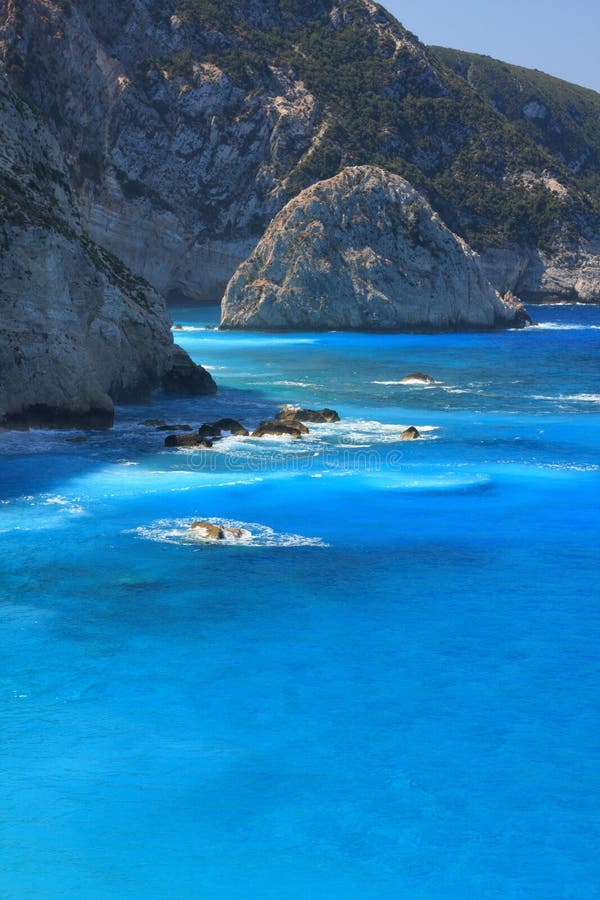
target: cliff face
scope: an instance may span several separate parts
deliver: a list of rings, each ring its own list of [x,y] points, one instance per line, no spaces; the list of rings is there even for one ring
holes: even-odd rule
[[[403,179],[379,168],[367,166],[345,169],[335,177],[306,189],[277,215],[251,257],[241,265],[229,285],[224,298],[222,326],[273,330],[302,329],[429,330],[437,331],[522,326],[528,319],[523,307],[511,297],[501,298],[484,276],[478,256],[443,223],[424,198]]]
[[[443,48],[431,48],[435,55],[450,67],[494,109],[534,142],[552,155],[576,180],[581,189],[597,202],[599,194],[600,150],[600,93],[573,85],[538,71],[516,66],[481,55]],[[554,299],[591,301],[599,299],[600,271],[600,234],[595,219],[584,216],[577,220],[577,240],[558,241],[554,248],[517,245],[486,249],[483,255],[488,275],[501,287],[519,285],[519,295],[529,300]],[[567,196],[565,185],[544,171],[540,177],[553,194]],[[530,171],[520,175],[524,190],[531,190],[540,178]]]
[[[212,60],[227,42],[221,34],[185,22],[176,13],[177,3],[124,2],[118,5],[100,2],[51,3],[46,0],[25,0],[18,11],[10,2],[4,3],[4,46],[14,82],[45,115],[65,153],[83,226],[94,240],[112,252],[168,298],[219,299],[224,285],[241,259],[248,255],[267,222],[288,198],[282,182],[314,139],[316,128],[315,99],[289,72],[265,66],[256,84],[240,83]],[[260,25],[262,4],[247,4],[246,17]]]
[[[377,163],[406,178],[423,193],[451,228],[489,258],[489,271],[502,288],[588,299],[600,297],[596,259],[600,198],[588,169],[579,171],[571,158],[482,95],[453,63],[424,46],[372,0],[219,0],[124,0],[119,4],[91,0],[0,0],[0,50],[13,82],[39,109],[64,151],[74,198],[86,233],[169,298],[217,299],[238,264],[252,251],[273,216],[301,190],[353,164]],[[584,143],[595,139],[580,129]]]
[[[150,391],[173,366],[174,346],[163,302],[155,291],[94,243],[81,231],[60,149],[44,125],[27,104],[14,94],[0,71],[0,302],[0,419],[17,417],[51,423],[67,419],[112,420],[113,401]]]

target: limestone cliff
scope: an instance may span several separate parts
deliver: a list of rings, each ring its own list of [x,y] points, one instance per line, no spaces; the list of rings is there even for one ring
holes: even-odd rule
[[[22,418],[52,424],[66,419],[111,422],[114,401],[148,393],[178,362],[163,301],[148,284],[131,274],[121,263],[91,241],[80,226],[60,148],[33,110],[11,90],[0,70],[0,350],[0,419]]]
[[[222,327],[276,330],[297,329],[339,329],[439,331],[523,326],[529,318],[521,304],[510,295],[502,299],[485,277],[478,257],[463,240],[449,230],[427,202],[407,181],[382,169],[366,166],[346,168],[339,175],[306,189],[277,215],[251,257],[240,266],[227,288],[223,304]]]
[[[382,164],[420,189],[450,228],[489,258],[489,273],[503,290],[587,300],[600,298],[597,258],[600,201],[597,172],[597,137],[587,128],[589,102],[579,100],[582,89],[573,86],[561,108],[569,121],[568,142],[577,133],[577,158],[559,152],[557,145],[494,103],[439,54],[424,45],[371,0],[121,0],[0,0],[0,56],[6,61],[12,83],[36,105],[64,151],[71,188],[86,233],[167,297],[217,301],[236,267],[252,251],[273,216],[301,190],[354,164]]]

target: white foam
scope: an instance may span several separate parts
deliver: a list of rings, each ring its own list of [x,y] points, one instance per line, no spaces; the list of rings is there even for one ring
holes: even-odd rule
[[[582,394],[566,395],[561,395],[559,399],[565,400],[578,401],[594,403],[600,403],[600,394],[590,394],[580,393]]]
[[[444,387],[443,390],[448,393],[455,394],[481,394],[484,392],[481,390],[475,390],[466,388]]]
[[[73,515],[80,515],[85,513],[85,508],[79,503],[80,498],[68,499],[60,495],[52,495],[41,498],[43,505],[60,507],[61,511]]]
[[[214,326],[188,326],[186,325],[177,327],[173,326],[171,329],[175,334],[180,333],[188,333],[199,332],[212,331],[216,330]]]
[[[239,538],[229,534],[225,539],[217,540],[207,538],[204,529],[192,529],[191,526],[195,519],[185,519],[159,520],[148,526],[141,526],[125,532],[155,542],[179,545],[196,546],[200,545],[262,547],[328,547],[320,537],[306,537],[301,535],[276,532],[267,526],[255,523],[247,523],[211,517],[201,519],[209,523],[235,529],[240,529],[242,534]]]
[[[539,330],[600,330],[600,325],[569,324],[565,323],[545,322],[540,322],[534,328],[530,329],[534,331]]]
[[[398,442],[404,430],[414,424],[420,433],[429,434],[439,430],[439,426],[425,424],[421,425],[412,423],[404,424],[398,424],[382,423],[378,421],[364,420],[356,420],[349,423],[349,429],[344,436],[348,442],[362,446],[365,444]]]
[[[549,463],[545,464],[539,464],[537,468],[565,471],[585,472],[596,471],[600,471],[600,465],[590,464],[586,465],[584,464],[568,464]]]
[[[558,402],[562,401],[596,403],[600,403],[600,394],[588,394],[583,393],[579,394],[567,395],[562,394],[556,395],[532,395],[531,399],[537,400],[552,401]]]
[[[373,384],[388,386],[418,386],[427,388],[431,388],[439,386],[439,383],[434,383],[424,382],[419,379],[404,379],[402,380],[394,380],[380,381],[376,380],[371,382]]]

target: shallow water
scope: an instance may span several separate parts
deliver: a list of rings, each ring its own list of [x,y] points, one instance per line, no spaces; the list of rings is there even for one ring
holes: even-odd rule
[[[240,334],[203,329],[217,321],[216,310],[176,310],[177,340],[212,371],[221,388],[217,397],[182,400],[157,397],[151,405],[121,408],[115,429],[72,443],[75,432],[13,432],[0,435],[0,524],[2,592],[0,894],[3,898],[399,898],[596,898],[600,892],[598,800],[599,774],[600,616],[597,575],[600,405],[600,308],[533,307],[540,328],[496,334],[442,335]],[[228,414],[252,426],[287,402],[338,408],[341,423],[314,427],[303,440],[227,438],[212,451],[165,451],[164,434],[137,424],[149,416],[196,424]],[[244,527],[252,537],[212,545],[192,537],[188,524],[198,518]],[[417,370],[433,375],[435,386],[402,386],[400,378]],[[423,430],[424,441],[399,443],[400,430],[412,423]]]

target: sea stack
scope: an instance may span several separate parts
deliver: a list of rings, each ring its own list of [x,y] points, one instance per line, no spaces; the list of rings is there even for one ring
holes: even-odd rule
[[[334,177],[311,186],[290,201],[274,219],[251,256],[238,269],[225,290],[221,327],[280,331],[291,330],[444,331],[522,327],[530,320],[523,306],[513,295],[501,296],[486,279],[477,254],[444,224],[425,198],[403,178],[376,166],[348,167]]]

